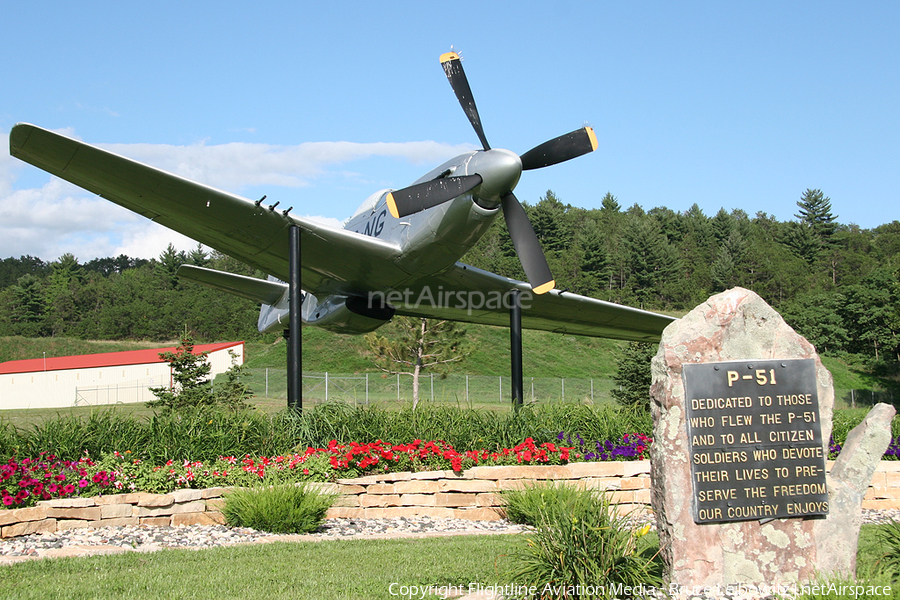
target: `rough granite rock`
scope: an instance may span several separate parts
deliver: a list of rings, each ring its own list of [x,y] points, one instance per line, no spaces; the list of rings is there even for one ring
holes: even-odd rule
[[[826,456],[832,427],[834,396],[832,376],[822,364],[813,346],[784,322],[779,314],[754,293],[737,287],[712,297],[664,330],[658,353],[652,361],[653,382],[651,387],[654,439],[651,449],[652,500],[669,583],[685,587],[747,584],[763,586],[800,583],[830,572],[853,572],[863,495],[889,440],[893,408],[881,404],[872,411],[866,421],[852,432],[827,482],[829,493],[829,514],[827,518],[798,518],[711,524],[696,524],[693,519],[691,471],[685,418],[683,364],[743,360],[814,359],[823,447]]]

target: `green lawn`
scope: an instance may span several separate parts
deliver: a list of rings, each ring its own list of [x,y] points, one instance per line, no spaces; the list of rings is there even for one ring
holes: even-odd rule
[[[361,600],[396,599],[401,586],[467,586],[471,583],[494,586],[502,581],[502,574],[509,566],[509,555],[517,542],[514,535],[493,535],[391,540],[353,540],[266,544],[204,550],[166,550],[147,554],[129,553],[118,555],[36,561],[0,567],[0,598],[11,600],[59,598],[69,600],[194,599],[237,600],[357,599]]]
[[[14,600],[57,598],[71,600],[185,599],[246,600],[260,599],[383,600],[401,598],[402,591],[435,586],[501,585],[510,581],[507,574],[514,566],[513,554],[518,544],[524,543],[522,534],[386,540],[348,540],[250,545],[204,550],[165,550],[157,552],[33,561],[0,567],[0,598]],[[877,538],[878,526],[864,525],[861,531],[857,568],[860,580],[868,580],[884,550]],[[880,600],[900,597],[900,581],[892,584],[893,596],[879,596]],[[650,546],[658,543],[653,533],[644,538]]]

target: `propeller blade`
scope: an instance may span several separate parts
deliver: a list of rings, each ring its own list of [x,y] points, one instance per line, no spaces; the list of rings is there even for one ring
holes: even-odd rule
[[[440,56],[440,61],[447,77],[462,107],[469,119],[485,150],[491,149],[485,136],[476,105],[459,56],[456,52],[448,52]]]
[[[506,222],[513,244],[533,291],[537,294],[542,294],[553,289],[555,285],[547,262],[538,239],[524,209],[511,191],[502,198],[501,205]]]
[[[530,150],[521,156],[523,170],[528,170],[540,168],[560,163],[577,157],[595,150],[598,146],[597,138],[592,128],[585,127],[548,141]]]
[[[482,178],[479,174],[440,178],[391,192],[387,196],[387,203],[390,213],[397,219],[438,205],[451,200],[473,189],[482,183]]]

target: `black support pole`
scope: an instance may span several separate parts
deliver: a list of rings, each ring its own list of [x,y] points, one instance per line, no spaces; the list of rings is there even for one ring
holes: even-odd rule
[[[523,380],[522,353],[521,307],[519,289],[515,289],[510,294],[512,302],[510,309],[510,336],[512,400],[514,409],[519,410],[523,404],[523,391],[524,387]]]
[[[290,227],[289,248],[289,330],[286,334],[288,344],[287,349],[288,407],[299,413],[302,409],[302,387],[301,354],[301,326],[300,313],[302,298],[300,275],[300,228],[295,225]]]

